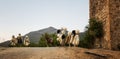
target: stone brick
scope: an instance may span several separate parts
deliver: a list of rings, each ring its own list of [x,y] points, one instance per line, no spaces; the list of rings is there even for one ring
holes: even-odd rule
[[[90,18],[95,18],[103,22],[104,26],[104,28],[103,26],[105,34],[104,37],[100,40],[102,40],[101,43],[102,44],[101,48],[110,49],[118,50],[117,45],[119,44],[120,40],[120,0],[90,0]],[[95,47],[97,48],[96,45]]]

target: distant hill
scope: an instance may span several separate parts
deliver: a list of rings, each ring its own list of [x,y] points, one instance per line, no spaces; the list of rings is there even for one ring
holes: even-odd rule
[[[10,40],[0,43],[0,47],[8,47],[9,43],[10,45]]]
[[[30,32],[23,36],[27,36],[25,35],[29,36],[31,42],[35,43],[39,43],[37,42],[39,41],[41,36],[43,35],[41,34],[48,33],[49,34],[56,33],[57,29],[53,27],[50,27],[40,30]]]

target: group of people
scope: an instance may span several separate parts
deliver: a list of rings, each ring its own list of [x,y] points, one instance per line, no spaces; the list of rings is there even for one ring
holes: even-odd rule
[[[70,45],[69,46],[73,45],[74,46],[78,46],[79,44],[79,40],[80,42],[79,37],[79,30],[73,30],[72,32],[68,32],[67,29],[68,28],[62,28],[58,30],[57,31],[57,41],[59,41],[60,45],[64,46],[66,44]]]
[[[79,36],[79,32],[80,34],[79,30],[73,30],[72,32],[68,32],[67,29],[68,28],[62,28],[57,30],[57,34],[55,35],[57,35],[57,39],[56,40],[61,44],[59,45],[64,46],[66,44],[70,46],[78,46],[80,41]],[[29,38],[30,37],[26,36],[24,38],[20,35],[22,34],[18,34],[18,35],[16,38],[13,34],[11,41],[10,41],[12,46],[21,45],[25,44],[23,45],[25,46],[29,46],[30,42]],[[51,40],[47,40],[49,42],[53,42]],[[50,38],[45,38],[48,39]]]
[[[19,35],[16,37],[13,35],[11,40],[10,43],[11,41],[11,46],[22,45],[24,44],[24,46],[29,46],[30,42],[29,37],[27,36],[25,36],[24,40],[22,36],[20,35],[22,34],[17,34]]]

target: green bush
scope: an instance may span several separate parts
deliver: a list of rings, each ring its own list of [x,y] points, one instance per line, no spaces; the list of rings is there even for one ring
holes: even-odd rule
[[[80,47],[89,48],[93,48],[94,46],[94,45],[96,38],[101,39],[102,38],[104,34],[103,30],[103,26],[102,22],[97,20],[98,19],[90,19],[89,24],[90,25],[86,26],[85,36],[83,40],[80,41]]]
[[[57,40],[56,41],[57,37],[56,34],[51,34],[45,33],[45,35],[44,33],[40,39],[39,44],[40,47],[52,47],[60,45],[59,44]],[[51,42],[48,41],[49,39],[50,41]]]
[[[84,39],[80,41],[80,47],[87,48],[92,48],[94,44],[94,37],[91,35],[90,35],[86,30]]]
[[[55,39],[57,39],[57,35],[55,34],[51,34],[51,35],[53,39],[53,46],[59,46],[60,45],[58,41]]]
[[[97,20],[98,19],[90,19],[89,23],[90,27],[89,26],[88,30],[92,36],[96,37],[94,38],[99,38],[103,37],[104,33],[103,28],[103,23],[102,22]]]
[[[45,38],[45,35],[42,35],[41,39],[40,37],[39,46],[42,47],[47,47],[48,46],[47,42]]]

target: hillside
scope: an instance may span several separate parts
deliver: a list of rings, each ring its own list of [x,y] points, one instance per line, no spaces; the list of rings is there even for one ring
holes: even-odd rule
[[[10,43],[9,39],[8,41],[7,41],[0,43],[0,47],[8,47],[8,46]]]
[[[24,35],[25,37],[26,35],[29,36],[31,42],[35,43],[39,43],[37,42],[39,41],[41,36],[43,35],[41,34],[48,33],[49,34],[56,33],[57,29],[56,29],[53,27],[49,27],[41,30],[33,31],[32,31]]]

